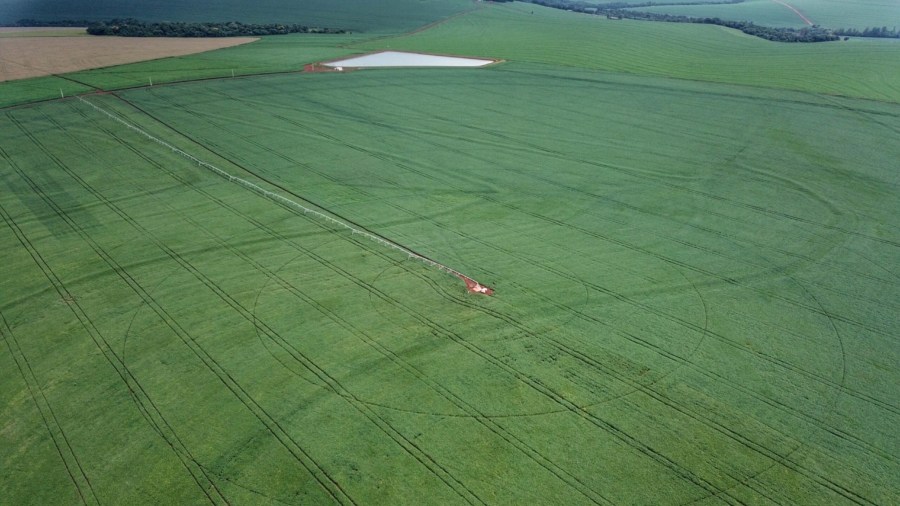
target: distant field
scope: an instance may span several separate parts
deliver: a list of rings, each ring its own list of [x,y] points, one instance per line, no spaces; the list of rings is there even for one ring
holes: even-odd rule
[[[384,49],[394,49],[531,62],[639,74],[797,90],[900,102],[900,41],[854,39],[848,42],[815,44],[788,44],[765,41],[723,27],[631,21],[615,21],[519,3],[509,6],[496,5],[452,19],[418,34],[372,41],[374,34],[272,36],[248,45],[180,57],[66,74],[68,78],[105,90],[145,86],[152,77],[154,83],[163,83],[264,73],[300,71],[304,64]],[[17,91],[0,98],[0,107],[13,104],[18,96],[53,97]],[[17,90],[31,87],[26,81],[13,86]]]
[[[248,37],[218,38],[136,38],[114,37],[61,37],[27,38],[8,38],[2,41],[3,54],[0,58],[0,82],[71,72],[80,70],[202,52],[254,42],[260,39]]]
[[[449,21],[419,34],[353,46],[358,49],[374,50],[379,49],[407,50],[579,67],[629,73],[797,90],[900,102],[900,40],[869,40],[808,44],[790,44],[767,41],[733,30],[715,26],[623,20],[611,21],[601,17],[573,13],[517,2],[510,5],[496,5]]]
[[[63,37],[84,36],[88,35],[84,27],[78,28],[30,27],[0,27],[0,38],[39,37]]]
[[[241,0],[134,0],[126,2],[114,0],[73,1],[69,0],[4,0],[0,5],[0,24],[13,23],[21,19],[54,20],[103,20],[113,18],[132,17],[147,21],[239,21],[249,23],[296,23],[373,32],[395,32],[412,30],[474,7],[472,0],[327,0],[256,0],[252,2]]]
[[[257,42],[219,50],[66,74],[66,79],[47,77],[4,82],[0,82],[0,107],[4,107],[58,97],[60,87],[67,95],[100,89],[107,90],[146,86],[151,79],[157,84],[190,80],[229,77],[263,73],[300,71],[306,64],[359,53],[357,49],[345,49],[338,46],[367,40],[372,35],[326,35],[296,34],[290,35],[263,37]]]
[[[900,26],[900,3],[892,0],[787,0],[784,2],[795,8],[814,23],[830,28],[840,28],[893,27]],[[699,17],[718,17],[727,19],[752,21],[760,25],[778,27],[803,27],[807,24],[788,8],[771,0],[747,0],[739,4],[723,5],[659,6],[639,9],[649,11]]]
[[[344,45],[366,40],[372,36],[359,34],[337,35],[309,34],[294,34],[264,37],[255,43],[211,52],[73,73],[65,76],[104,90],[118,89],[146,85],[150,77],[157,83],[230,76],[233,70],[235,75],[295,71],[301,70],[305,64],[332,59],[361,52],[357,49],[339,47]]]
[[[757,24],[770,27],[801,28],[809,25],[788,8],[771,0],[746,0],[739,4],[717,5],[693,5],[671,6],[659,6],[640,8],[634,10],[698,17],[718,17],[723,19],[752,21]]]
[[[900,373],[895,331],[900,327],[900,230],[897,226],[900,105],[532,64],[511,63],[486,69],[381,70],[246,78],[128,91],[89,99],[158,137],[234,174],[257,181],[247,169],[297,195],[487,283],[498,291],[491,298],[468,294],[459,280],[221,178],[75,100],[4,111],[0,117],[0,325],[1,444],[0,497],[12,504],[110,503],[317,504],[897,504],[900,500]]]

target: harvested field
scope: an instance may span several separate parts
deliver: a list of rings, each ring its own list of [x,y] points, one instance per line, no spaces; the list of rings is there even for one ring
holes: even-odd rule
[[[174,38],[66,37],[48,37],[44,38],[4,38],[0,44],[0,82],[63,73],[155,59],[197,53],[244,44],[258,40],[250,37],[205,39]]]

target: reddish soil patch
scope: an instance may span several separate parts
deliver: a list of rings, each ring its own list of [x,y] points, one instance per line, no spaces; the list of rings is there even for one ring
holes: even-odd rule
[[[485,295],[491,295],[494,291],[492,288],[482,285],[476,281],[466,277],[460,276],[464,281],[469,292],[474,293]]]
[[[353,70],[349,68],[342,68],[342,70],[337,70],[337,68],[329,67],[321,65],[322,64],[306,64],[303,68],[303,72],[345,72]]]

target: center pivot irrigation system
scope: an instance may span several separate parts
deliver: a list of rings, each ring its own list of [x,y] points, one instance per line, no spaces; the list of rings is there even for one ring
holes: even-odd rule
[[[235,176],[161,140],[81,97],[75,96],[78,100],[134,131],[186,158],[208,169],[231,182],[241,185],[271,199],[302,210],[307,214],[312,214],[329,222],[350,230],[352,234],[358,234],[384,246],[398,250],[408,255],[409,259],[417,259],[431,266],[462,279],[470,292],[488,295],[492,294],[494,290],[453,269],[414,252],[396,243],[378,235],[351,225],[319,211],[306,207],[299,203],[276,193],[265,189],[249,181]]]

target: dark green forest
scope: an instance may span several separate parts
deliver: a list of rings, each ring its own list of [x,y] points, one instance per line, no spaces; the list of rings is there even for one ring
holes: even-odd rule
[[[173,22],[146,23],[133,19],[116,19],[110,21],[90,24],[87,29],[88,34],[101,36],[108,35],[131,37],[226,37],[276,35],[295,33],[321,33],[334,34],[347,33],[347,30],[306,26],[295,24],[246,24],[238,22],[230,22],[218,23],[211,22],[197,23]]]

